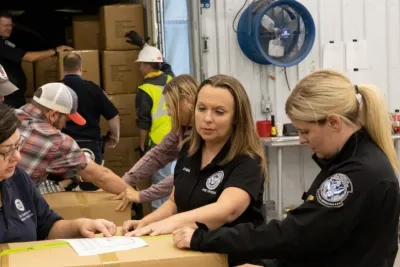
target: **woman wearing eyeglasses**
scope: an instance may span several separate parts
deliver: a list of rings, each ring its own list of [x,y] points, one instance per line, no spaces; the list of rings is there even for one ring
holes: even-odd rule
[[[96,232],[100,232],[107,236],[113,236],[116,232],[116,227],[114,223],[104,220],[92,220],[83,218],[74,220],[63,220],[60,216],[50,209],[47,203],[36,189],[27,173],[17,166],[18,162],[21,158],[19,151],[25,138],[19,134],[18,128],[20,123],[13,109],[3,104],[0,104],[0,208],[0,243],[24,242],[48,239],[73,238],[76,237],[94,237]]]

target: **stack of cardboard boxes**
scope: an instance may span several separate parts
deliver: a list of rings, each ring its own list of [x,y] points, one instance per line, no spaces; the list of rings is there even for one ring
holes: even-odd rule
[[[139,132],[136,126],[136,117],[135,96],[137,88],[142,82],[143,78],[139,70],[139,64],[135,62],[141,49],[126,42],[125,34],[132,30],[138,31],[139,35],[144,36],[144,30],[143,5],[128,4],[126,5],[111,5],[102,7],[98,16],[73,16],[72,32],[73,48],[81,55],[83,66],[83,78],[91,81],[102,86],[111,100],[120,112],[121,126],[120,142],[115,148],[106,150],[105,157],[105,166],[111,169],[117,174],[121,176],[132,167],[139,158],[139,153],[135,150],[139,145]],[[22,63],[28,82],[27,99],[31,98],[35,89],[46,83],[60,81],[63,76],[63,59],[67,52],[62,52],[56,56],[33,63]],[[109,125],[103,118],[101,122],[102,134],[106,134]]]
[[[132,167],[139,158],[139,153],[135,150],[139,145],[139,132],[136,126],[136,118],[135,95],[138,86],[142,83],[143,79],[139,69],[139,65],[135,63],[140,49],[128,43],[127,44],[125,34],[132,30],[137,31],[139,35],[144,36],[144,30],[143,7],[140,5],[112,5],[103,7],[100,11],[100,33],[101,59],[103,86],[120,113],[121,126],[120,141],[116,148],[108,149],[105,154],[105,158],[106,166],[113,170],[117,174],[121,176]],[[107,128],[103,119],[102,124],[103,135]]]

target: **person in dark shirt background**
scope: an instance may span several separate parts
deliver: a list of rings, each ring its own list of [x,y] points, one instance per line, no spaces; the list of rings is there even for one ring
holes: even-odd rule
[[[107,138],[106,143],[107,147],[115,147],[119,141],[120,133],[120,122],[119,113],[117,109],[109,99],[104,90],[96,84],[88,80],[82,79],[82,61],[80,55],[74,52],[70,52],[63,58],[64,77],[62,82],[74,90],[78,97],[78,112],[82,117],[86,119],[86,125],[80,126],[72,122],[67,122],[66,126],[62,131],[72,137],[80,147],[92,151],[95,157],[94,161],[101,165],[103,160],[101,148],[101,141],[100,116],[103,116],[108,122],[110,134]],[[90,183],[82,182],[79,187],[83,190],[98,190],[96,186]]]
[[[21,65],[23,61],[28,62],[32,62],[48,58],[57,54],[56,52],[73,50],[72,48],[67,46],[62,45],[55,48],[42,51],[26,51],[20,48],[9,40],[13,30],[13,23],[11,14],[6,11],[0,11],[0,63],[4,68],[11,82],[20,89],[5,97],[5,103],[15,108],[18,108],[22,106],[26,103],[25,96],[27,89],[27,80]]]

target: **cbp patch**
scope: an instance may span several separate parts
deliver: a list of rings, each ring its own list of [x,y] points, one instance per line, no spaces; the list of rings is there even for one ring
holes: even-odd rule
[[[353,186],[348,176],[344,174],[340,173],[336,173],[325,180],[317,191],[316,198],[319,203],[324,206],[329,207],[342,207],[344,201],[348,196],[349,194],[353,192]]]
[[[219,171],[213,174],[208,178],[206,182],[206,186],[208,190],[215,190],[221,182],[223,180],[224,176],[224,172],[223,171]]]

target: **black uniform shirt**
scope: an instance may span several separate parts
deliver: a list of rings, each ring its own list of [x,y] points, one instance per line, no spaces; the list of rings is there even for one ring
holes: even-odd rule
[[[83,140],[100,141],[100,116],[103,116],[107,121],[113,118],[119,113],[117,109],[107,96],[103,89],[93,82],[82,79],[79,75],[66,75],[62,82],[75,91],[78,97],[78,113],[86,120],[86,124],[82,126],[77,125],[71,121],[67,121],[66,128],[62,131],[76,140]]]
[[[2,206],[0,209],[0,243],[24,242],[42,240],[46,239],[54,223],[62,218],[50,209],[47,203],[35,187],[31,179],[25,171],[17,167],[14,174],[11,178],[1,181],[0,186],[2,202]]]
[[[268,224],[256,228],[249,224],[242,224],[232,228],[223,228],[208,232],[204,229],[197,230],[192,238],[191,247],[196,250],[226,253],[249,260],[259,258],[278,259],[289,266],[308,267],[380,267],[393,266],[397,251],[399,211],[399,184],[397,178],[387,157],[383,152],[373,141],[365,129],[361,129],[352,135],[339,153],[329,161],[322,161],[314,158],[321,167],[321,171],[306,194],[305,202],[299,207],[289,212],[287,218],[282,221],[273,220]]]
[[[225,188],[236,187],[247,192],[251,199],[251,203],[244,213],[234,221],[225,226],[230,226],[242,223],[249,222],[256,225],[263,224],[264,218],[261,209],[263,198],[263,191],[264,177],[261,171],[260,160],[244,155],[238,156],[226,165],[220,166],[221,160],[225,158],[230,148],[230,142],[229,140],[215,157],[210,164],[200,170],[201,166],[201,149],[192,157],[187,157],[188,148],[188,144],[184,145],[180,152],[175,169],[175,179],[174,177],[175,192],[174,196],[178,212],[184,212],[205,206],[216,202]]]
[[[2,65],[6,72],[10,81],[20,89],[17,92],[23,95],[26,91],[26,77],[22,68],[22,60],[26,53],[27,52],[17,47],[13,43],[6,39],[0,39],[0,64]]]

